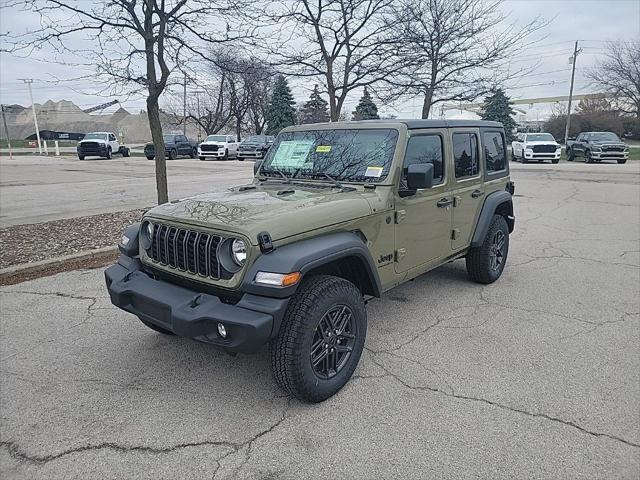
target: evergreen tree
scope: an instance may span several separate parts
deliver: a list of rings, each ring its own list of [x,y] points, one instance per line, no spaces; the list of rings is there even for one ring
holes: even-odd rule
[[[484,100],[482,111],[482,119],[500,122],[503,124],[508,143],[514,139],[514,131],[516,127],[516,123],[512,116],[516,113],[511,107],[510,99],[501,88],[497,88],[488,96]]]
[[[329,122],[328,103],[320,95],[317,83],[312,92],[308,101],[304,103],[304,104],[300,110],[299,118],[301,124],[305,124]]]
[[[295,103],[291,91],[285,78],[283,75],[278,75],[276,78],[271,99],[265,115],[267,127],[265,133],[268,135],[276,135],[282,129],[288,126],[295,125],[296,121]]]
[[[373,101],[366,87],[365,87],[363,96],[360,99],[359,103],[356,108],[353,112],[353,121],[364,120],[379,119],[378,110],[376,105]]]

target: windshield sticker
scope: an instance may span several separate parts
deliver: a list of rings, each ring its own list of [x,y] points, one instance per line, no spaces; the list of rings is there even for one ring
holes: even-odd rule
[[[316,153],[329,153],[331,150],[331,146],[329,145],[318,145],[316,148]]]
[[[370,166],[366,168],[365,177],[373,177],[378,178],[382,175],[384,167]]]
[[[296,168],[304,165],[315,141],[311,140],[293,140],[291,141],[281,141],[270,165],[270,166],[277,167],[292,167]]]

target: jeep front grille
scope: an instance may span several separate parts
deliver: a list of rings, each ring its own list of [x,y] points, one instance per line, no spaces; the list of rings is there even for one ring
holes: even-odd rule
[[[147,253],[152,260],[165,266],[214,279],[229,279],[233,275],[221,266],[218,260],[218,248],[224,238],[220,236],[159,224],[155,224],[151,246]]]

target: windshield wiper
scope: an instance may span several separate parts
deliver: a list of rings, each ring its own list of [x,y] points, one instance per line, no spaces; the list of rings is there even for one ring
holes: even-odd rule
[[[276,173],[283,177],[284,181],[289,184],[291,183],[291,179],[282,171],[278,169],[270,169],[268,170],[263,170],[263,173]]]
[[[332,176],[325,172],[321,172],[321,174],[332,182],[335,187],[339,188],[343,188],[342,184]]]

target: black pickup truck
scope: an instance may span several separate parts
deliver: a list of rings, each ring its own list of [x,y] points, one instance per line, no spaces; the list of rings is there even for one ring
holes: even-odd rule
[[[197,155],[197,142],[189,140],[185,135],[179,134],[164,134],[163,137],[165,145],[165,154],[167,159],[174,160],[179,156],[188,156],[194,159]],[[144,153],[148,160],[153,160],[155,157],[155,148],[153,142],[145,144]]]
[[[603,160],[615,160],[620,164],[626,163],[629,155],[629,148],[615,133],[609,132],[582,132],[573,140],[568,140],[566,146],[566,155],[568,161],[574,161],[576,157],[582,157],[586,163],[600,162]]]

